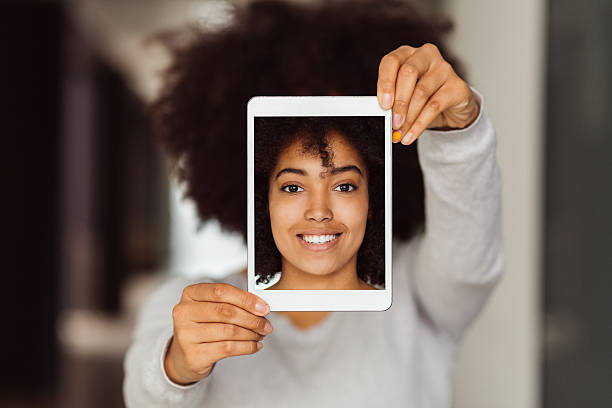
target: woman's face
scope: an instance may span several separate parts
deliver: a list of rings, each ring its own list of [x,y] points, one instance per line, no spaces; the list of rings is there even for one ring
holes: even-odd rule
[[[269,182],[269,208],[271,228],[275,243],[285,262],[304,272],[317,275],[327,275],[339,270],[356,257],[364,237],[368,213],[368,192],[366,168],[360,155],[339,133],[331,133],[329,137],[329,150],[333,155],[333,167],[325,168],[319,155],[304,154],[299,140],[281,152]]]

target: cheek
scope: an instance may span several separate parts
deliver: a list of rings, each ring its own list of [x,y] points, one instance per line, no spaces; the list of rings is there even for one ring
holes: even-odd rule
[[[365,231],[365,227],[367,222],[368,210],[368,199],[366,195],[349,200],[343,200],[337,203],[335,212],[337,221],[340,221],[346,225],[352,230],[354,234],[363,234]]]
[[[270,197],[269,206],[269,213],[272,232],[275,238],[275,239],[280,238],[280,234],[286,232],[290,227],[296,223],[296,221],[300,216],[300,206],[295,201],[291,202],[273,197]]]

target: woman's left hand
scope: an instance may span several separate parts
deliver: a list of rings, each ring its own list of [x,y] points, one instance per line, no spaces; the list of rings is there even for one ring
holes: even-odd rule
[[[432,44],[426,44],[418,48],[402,46],[386,55],[380,60],[377,93],[379,103],[383,109],[393,108],[393,142],[400,142],[410,144],[420,136],[425,129],[430,128],[455,129],[468,127],[479,115],[479,107],[470,88],[454,71],[450,64],[444,60],[436,46]]]

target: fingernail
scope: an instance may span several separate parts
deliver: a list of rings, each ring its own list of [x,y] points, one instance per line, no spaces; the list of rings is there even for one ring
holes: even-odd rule
[[[398,131],[394,131],[392,135],[392,140],[393,142],[397,142],[402,139],[402,136],[400,132]]]
[[[267,334],[271,332],[272,332],[272,327],[270,323],[268,322],[266,322],[264,327],[263,331]]]
[[[402,144],[406,145],[410,144],[411,140],[412,140],[413,134],[410,132],[408,132],[404,137],[401,142]]]
[[[260,350],[263,346],[264,345],[260,342],[257,342],[257,349]]]
[[[393,114],[392,124],[393,128],[397,129],[398,128],[401,126],[402,122],[402,115],[395,113],[397,114]]]
[[[255,310],[260,313],[265,315],[266,314],[268,313],[268,306],[265,304],[258,302],[255,305]]]
[[[388,93],[383,93],[382,97],[382,101],[383,109],[388,109],[391,107],[392,103],[392,95]]]

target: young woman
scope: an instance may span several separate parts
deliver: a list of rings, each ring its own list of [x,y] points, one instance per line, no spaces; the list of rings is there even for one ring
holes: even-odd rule
[[[165,88],[152,110],[158,134],[203,219],[217,218],[228,230],[246,232],[246,172],[245,123],[247,99],[255,95],[378,95],[381,107],[393,110],[394,167],[393,171],[394,295],[392,308],[382,313],[337,313],[315,312],[269,313],[269,307],[246,289],[244,270],[219,283],[191,282],[178,277],[159,288],[144,306],[125,363],[124,396],[128,407],[364,406],[450,407],[451,376],[455,355],[464,330],[481,309],[500,276],[503,264],[500,218],[500,188],[493,127],[484,111],[482,101],[456,72],[457,65],[444,48],[441,37],[450,25],[436,18],[425,18],[403,2],[367,1],[363,2],[328,2],[316,7],[257,2],[237,14],[233,25],[220,33],[200,36],[186,48],[178,49]],[[313,218],[324,219],[321,211]]]
[[[255,220],[257,289],[338,289],[369,290],[384,286],[384,150],[383,146],[384,120],[374,117],[341,117],[293,118],[257,118],[255,125]]]

